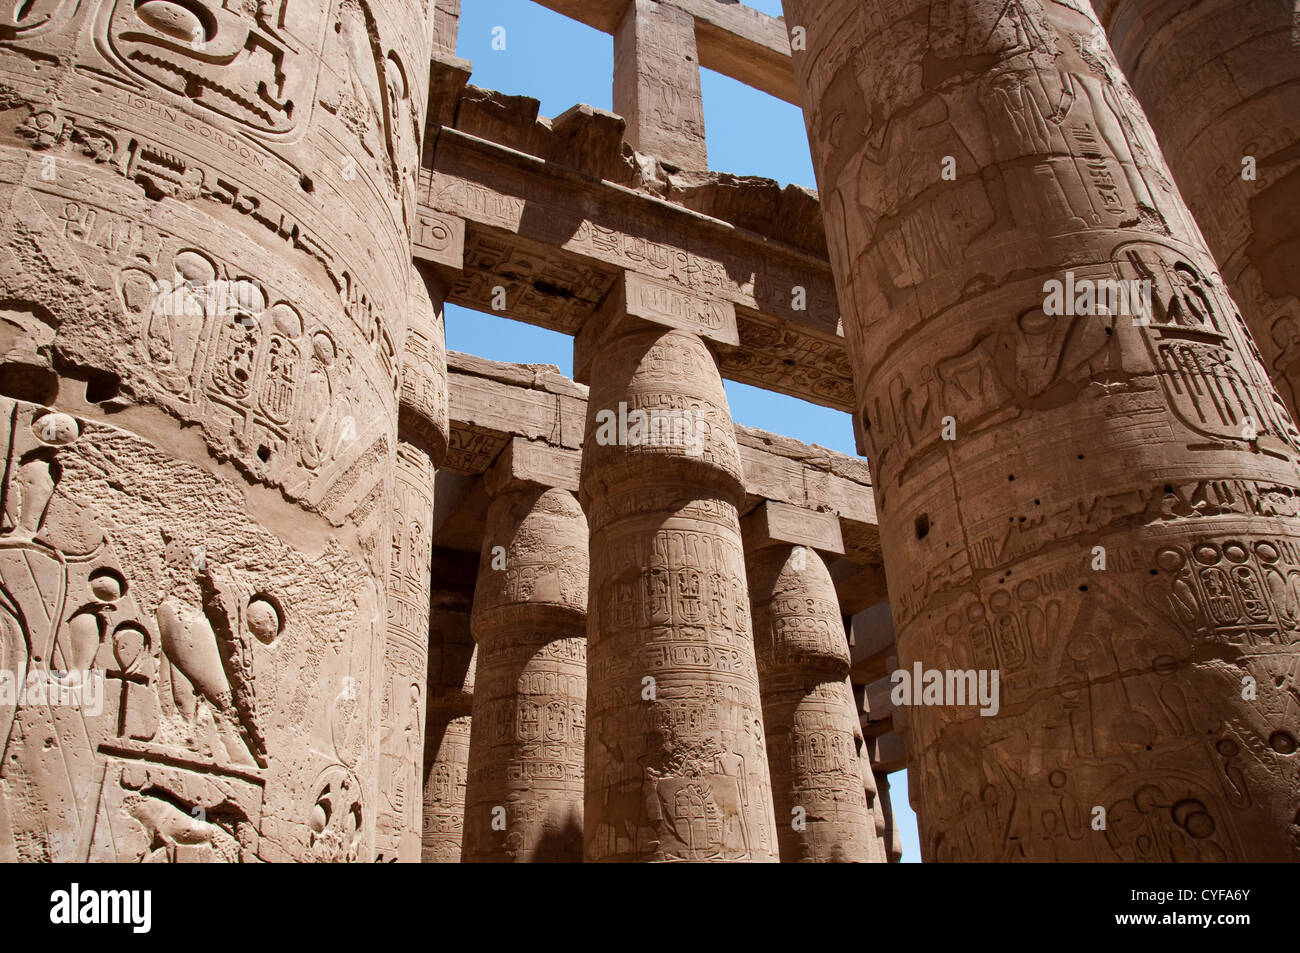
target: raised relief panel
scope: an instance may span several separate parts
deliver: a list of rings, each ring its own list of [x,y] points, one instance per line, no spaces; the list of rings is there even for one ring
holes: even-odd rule
[[[128,71],[180,97],[213,111],[254,132],[281,135],[291,132],[310,119],[317,59],[310,51],[321,35],[322,14],[311,6],[295,5],[291,17],[289,0],[267,0],[250,5],[224,0],[115,0],[108,15],[107,44]]]

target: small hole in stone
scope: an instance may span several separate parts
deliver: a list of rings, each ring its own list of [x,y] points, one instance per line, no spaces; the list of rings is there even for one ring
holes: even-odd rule
[[[915,524],[916,535],[918,540],[926,537],[930,530],[930,521],[928,515],[923,514],[917,517]]]
[[[271,449],[265,445],[261,445],[258,449],[257,454],[258,458],[264,463],[268,462],[271,456]]]
[[[1155,569],[1153,569],[1149,571],[1152,576],[1159,574],[1157,573],[1159,572]]]
[[[1009,474],[1008,477],[1008,482],[1016,480],[1014,474]]]
[[[1088,591],[1088,587],[1085,583],[1085,585],[1080,585],[1079,587],[1079,591],[1083,592],[1087,592]]]
[[[116,375],[106,371],[91,370],[88,375],[86,389],[86,400],[90,403],[99,403],[110,400],[118,396],[120,389],[120,378]]]
[[[310,177],[304,174],[300,179],[300,186],[305,193],[314,193],[314,182]]]
[[[1172,485],[1166,484],[1163,489],[1165,493],[1173,493]]]

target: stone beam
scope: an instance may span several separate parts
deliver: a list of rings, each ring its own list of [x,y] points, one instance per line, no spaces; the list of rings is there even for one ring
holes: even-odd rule
[[[773,17],[741,4],[722,3],[717,0],[673,0],[658,5],[677,9],[693,16],[700,64],[792,104],[798,104],[796,81],[790,57],[790,43],[783,18]],[[616,33],[628,0],[535,0],[541,5],[606,33]]]
[[[439,133],[431,167],[422,171],[415,257],[429,259],[436,240],[456,243],[463,223],[464,273],[448,290],[449,302],[573,335],[593,315],[623,271],[644,275],[682,293],[734,305],[738,341],[715,348],[724,377],[841,410],[852,410],[853,392],[830,266],[824,256],[573,167],[445,126]],[[555,124],[540,123],[516,144],[541,151],[561,148],[551,138]],[[516,122],[483,119],[475,128],[502,138],[528,116]],[[722,199],[716,189],[691,191],[699,201],[733,201],[734,188]],[[589,122],[570,121],[572,137],[605,119],[593,113]]]

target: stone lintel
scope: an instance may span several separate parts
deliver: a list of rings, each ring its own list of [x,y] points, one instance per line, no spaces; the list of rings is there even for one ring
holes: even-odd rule
[[[705,297],[626,270],[616,281],[597,313],[585,324],[575,340],[575,379],[588,384],[592,365],[599,357],[603,344],[623,327],[625,321],[632,319],[695,333],[707,341],[734,346],[739,344],[735,306],[731,302]]]
[[[746,550],[752,550],[780,544],[802,545],[825,553],[843,554],[844,547],[839,518],[835,513],[814,511],[769,500],[762,503],[742,521],[742,531]]]
[[[855,401],[831,270],[826,257],[783,241],[781,235],[807,232],[803,212],[787,230],[771,236],[619,184],[461,130],[443,128],[430,167],[421,171],[420,208],[444,212],[466,220],[464,276],[448,291],[449,302],[573,335],[594,315],[622,271],[643,272],[695,296],[732,302],[736,309],[736,344],[717,343],[722,376],[848,412]],[[501,310],[498,289],[505,290],[505,309]]]
[[[496,461],[484,475],[483,480],[487,492],[494,496],[514,483],[526,483],[569,490],[574,493],[578,492],[581,461],[581,451],[552,446],[546,443],[516,436],[511,439]]]

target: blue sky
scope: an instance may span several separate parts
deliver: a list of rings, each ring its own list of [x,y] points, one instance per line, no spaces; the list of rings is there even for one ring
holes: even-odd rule
[[[578,102],[612,110],[613,38],[525,0],[463,0],[458,55],[474,63],[471,81],[477,86],[540,99],[541,114],[554,117]],[[816,187],[800,109],[707,69],[701,71],[710,169],[735,173],[765,176],[781,182]],[[573,338],[499,317],[448,305],[446,319],[448,348],[502,361],[556,364],[565,376],[572,376]],[[856,454],[849,415],[728,380],[726,387],[733,417],[739,423],[775,432],[851,455]],[[920,860],[915,817],[907,801],[906,771],[891,775],[891,798],[902,835],[905,863]],[[781,15],[780,0],[749,0],[749,5],[772,15]],[[492,49],[494,27],[505,27],[505,50]]]

